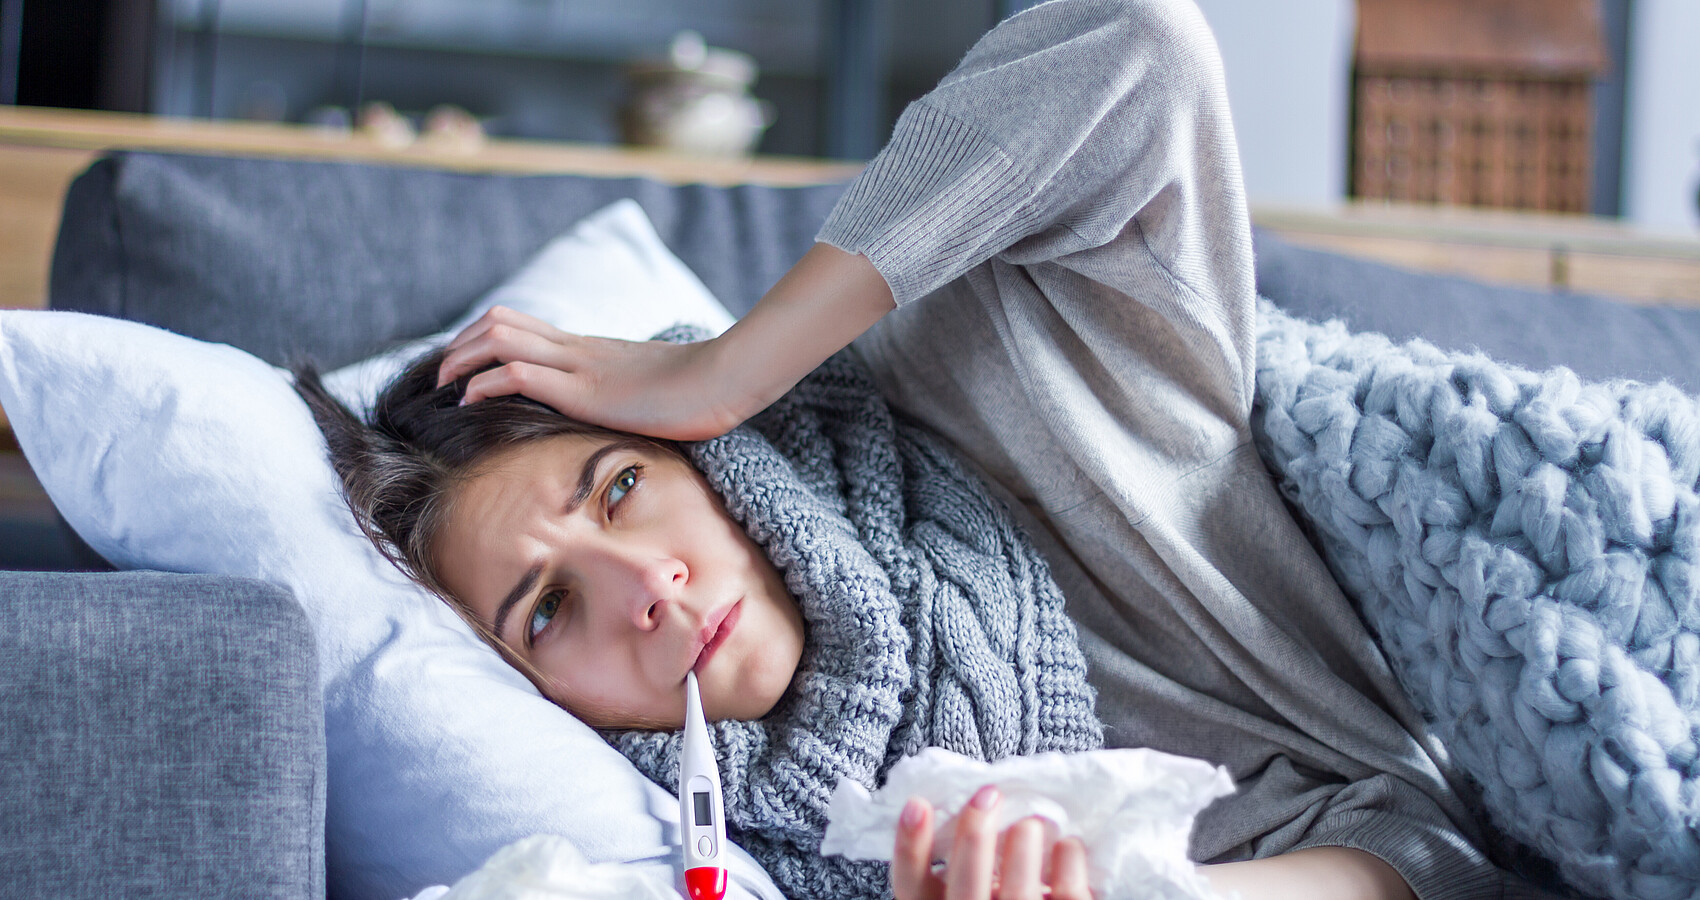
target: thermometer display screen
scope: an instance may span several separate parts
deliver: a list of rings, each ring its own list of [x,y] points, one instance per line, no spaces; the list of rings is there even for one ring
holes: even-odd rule
[[[694,811],[695,825],[704,826],[713,824],[710,793],[706,792],[693,792]]]

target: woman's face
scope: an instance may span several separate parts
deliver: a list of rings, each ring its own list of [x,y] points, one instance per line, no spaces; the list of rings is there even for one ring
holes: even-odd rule
[[[681,727],[684,715],[686,674],[696,672],[708,719],[758,719],[772,708],[786,689],[800,660],[803,642],[803,621],[777,570],[725,511],[718,497],[691,464],[640,441],[562,436],[527,443],[503,454],[452,493],[445,523],[433,546],[439,579],[517,655],[536,666],[548,697],[597,727]]]

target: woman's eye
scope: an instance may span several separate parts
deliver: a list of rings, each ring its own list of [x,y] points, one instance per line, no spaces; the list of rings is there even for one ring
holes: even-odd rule
[[[608,503],[610,507],[620,502],[628,492],[636,486],[639,480],[640,466],[630,466],[620,471],[612,482],[607,495]]]
[[[558,612],[561,605],[562,599],[560,593],[551,593],[544,596],[535,609],[529,625],[529,635],[534,638],[545,628]]]

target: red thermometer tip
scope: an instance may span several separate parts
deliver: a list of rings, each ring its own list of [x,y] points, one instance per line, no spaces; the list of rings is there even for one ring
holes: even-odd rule
[[[724,895],[727,884],[726,870],[719,867],[704,866],[688,869],[685,873],[686,887],[691,900],[720,900]]]

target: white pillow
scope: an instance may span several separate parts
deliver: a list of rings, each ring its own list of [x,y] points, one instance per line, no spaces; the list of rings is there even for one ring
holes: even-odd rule
[[[677,259],[660,239],[640,206],[627,198],[590,215],[539,251],[522,270],[485,296],[443,332],[413,341],[325,375],[325,385],[333,394],[358,411],[368,411],[379,390],[411,359],[447,342],[497,304],[530,314],[573,333],[643,341],[678,323],[701,325],[718,335],[736,321],[687,266]]]
[[[318,430],[285,376],[248,353],[120,320],[63,312],[0,310],[0,403],[28,460],[59,510],[85,541],[118,567],[256,576],[291,588],[317,630],[326,715],[328,888],[334,897],[394,900],[433,884],[453,883],[503,846],[535,832],[567,836],[594,862],[622,861],[677,869],[677,804],[578,721],[544,699],[445,606],[404,579],[367,543],[343,503]],[[637,205],[626,200],[583,221],[468,315],[499,299],[563,327],[639,339],[680,320],[720,329],[732,318],[664,247]],[[781,898],[757,864],[740,852],[731,868],[738,894]],[[377,369],[395,370],[403,357],[395,354],[336,376],[341,389],[366,399]]]

